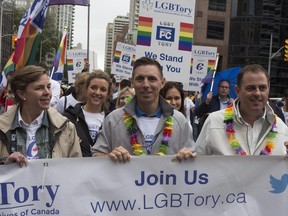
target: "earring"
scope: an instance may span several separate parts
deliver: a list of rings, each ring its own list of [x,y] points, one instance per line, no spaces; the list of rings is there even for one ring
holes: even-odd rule
[[[23,100],[24,101],[27,99],[24,97]]]

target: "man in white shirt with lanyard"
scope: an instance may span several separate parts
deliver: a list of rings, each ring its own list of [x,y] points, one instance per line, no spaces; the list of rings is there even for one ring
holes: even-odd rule
[[[163,86],[165,82],[161,66],[156,60],[144,57],[142,57],[135,62],[132,74],[132,82],[136,95],[133,99],[122,108],[115,110],[106,117],[103,124],[96,143],[92,148],[92,152],[93,156],[104,156],[108,155],[111,159],[122,162],[128,161],[132,155],[140,156],[149,155],[171,155],[175,154],[177,160],[181,160],[191,158],[197,156],[191,150],[194,143],[192,136],[192,130],[191,126],[183,114],[176,110],[159,95],[160,90]]]

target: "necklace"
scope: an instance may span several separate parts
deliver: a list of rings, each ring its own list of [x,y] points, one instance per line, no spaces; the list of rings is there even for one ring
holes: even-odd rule
[[[225,110],[224,113],[224,123],[226,123],[226,131],[229,135],[229,142],[236,155],[247,155],[247,154],[242,148],[240,144],[238,139],[235,138],[235,134],[236,132],[233,127],[234,115],[233,105],[229,104]],[[278,132],[277,130],[276,121],[276,116],[274,113],[274,122],[270,131],[267,135],[266,140],[265,146],[264,150],[261,150],[260,155],[270,155],[275,146],[275,138]]]
[[[124,113],[123,117],[124,121],[124,123],[130,135],[130,144],[134,153],[132,154],[138,156],[143,155],[141,156],[146,155],[146,154],[143,149],[141,144],[138,141],[137,129],[136,124],[136,120],[131,116],[127,113]],[[168,116],[165,122],[162,139],[161,142],[157,155],[163,156],[164,154],[165,156],[168,151],[169,147],[169,142],[171,139],[173,128],[173,118],[170,116]],[[147,151],[148,156],[151,152],[147,150]]]

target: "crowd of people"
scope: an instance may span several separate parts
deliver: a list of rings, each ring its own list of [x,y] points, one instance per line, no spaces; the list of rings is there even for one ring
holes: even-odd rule
[[[183,85],[177,82],[167,81],[163,75],[162,68],[158,61],[145,57],[136,60],[133,69],[131,80],[122,79],[116,92],[115,78],[111,78],[105,71],[97,70],[90,73],[85,71],[77,75],[73,87],[63,88],[48,77],[48,70],[40,66],[31,65],[13,72],[9,78],[7,87],[3,89],[0,98],[1,111],[0,118],[0,164],[16,163],[20,166],[26,166],[29,160],[48,158],[71,157],[108,157],[115,161],[128,162],[133,156],[156,155],[175,155],[176,160],[184,160],[197,157],[197,153],[203,155],[287,155],[288,143],[288,90],[285,90],[284,99],[274,104],[269,100],[270,81],[269,74],[262,66],[255,64],[242,68],[238,76],[236,90],[237,98],[229,98],[230,84],[229,80],[223,80],[219,82],[217,95],[209,92],[205,100],[196,107],[197,93],[192,99],[183,89]]]

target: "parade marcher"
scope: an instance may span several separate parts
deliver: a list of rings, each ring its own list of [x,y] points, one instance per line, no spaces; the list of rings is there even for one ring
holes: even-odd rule
[[[98,70],[89,74],[89,76],[86,81],[85,86],[86,98],[86,102],[77,104],[73,107],[71,106],[66,109],[63,115],[70,119],[75,125],[77,130],[77,133],[81,141],[80,142],[83,157],[91,157],[91,148],[95,143],[97,139],[100,128],[104,120],[104,117],[109,113],[108,106],[108,98],[111,92],[110,78],[108,74],[100,70]]]
[[[111,112],[115,109],[118,108],[120,108],[116,106],[118,99],[119,95],[121,91],[122,90],[127,87],[131,88],[131,81],[126,79],[122,79],[119,84],[119,88],[117,92],[113,95],[113,100],[111,100],[109,108]],[[132,96],[134,96],[133,94]]]
[[[229,97],[230,87],[230,82],[227,80],[221,80],[218,85],[218,91],[217,95],[213,96],[213,92],[209,92],[206,97],[205,101],[203,102],[198,106],[194,109],[194,117],[196,118],[197,126],[197,134],[194,135],[194,139],[197,139],[205,121],[209,114],[215,111],[221,110],[226,108],[229,104],[233,103],[234,99]]]
[[[286,125],[288,125],[288,90],[287,88],[284,92],[284,95],[282,100],[277,102],[277,106],[280,108],[283,114],[283,115]]]
[[[9,79],[8,82],[0,96],[0,114],[4,112],[6,112],[11,108],[12,108],[15,103],[14,95],[11,89],[10,83]]]
[[[208,117],[196,142],[196,151],[201,154],[210,155],[286,155],[285,141],[288,141],[288,128],[282,120],[275,115],[272,108],[267,104],[269,93],[269,76],[266,70],[260,65],[249,65],[241,69],[237,79],[237,85],[235,88],[238,98],[234,102],[225,109],[211,113]]]
[[[50,106],[52,107],[56,107],[57,104],[60,98],[61,88],[61,86],[59,82],[50,78],[51,87],[52,97],[50,102]]]
[[[159,95],[160,90],[163,86],[165,82],[161,66],[156,60],[145,57],[142,57],[135,62],[132,74],[132,82],[136,95],[131,101],[122,108],[115,110],[106,117],[96,143],[92,148],[93,156],[107,156],[114,160],[121,162],[128,161],[132,155],[170,155],[175,154],[178,160],[186,159],[197,156],[191,150],[193,144],[192,133],[192,129],[184,115],[176,110]]]
[[[18,105],[13,107],[9,110],[0,116],[0,156],[2,162],[6,164],[17,162],[20,166],[27,165],[28,160],[42,159],[47,158],[57,158],[82,157],[79,141],[75,127],[67,118],[61,115],[53,108],[49,106],[51,98],[51,84],[49,79],[47,70],[39,66],[30,65],[18,70],[13,73],[10,85],[15,97],[15,101]]]
[[[203,116],[206,114],[209,114],[215,111],[222,110],[220,109],[225,109],[229,104],[233,103],[233,99],[229,97],[230,85],[229,81],[225,80],[223,80],[219,82],[218,89],[218,94],[214,96],[213,97],[213,93],[211,92],[208,93],[205,101],[200,104],[195,110],[195,115],[201,118]]]
[[[71,88],[73,89],[72,93],[66,96],[66,95],[61,97],[58,102],[55,108],[56,108],[59,113],[63,114],[66,109],[70,106],[74,107],[77,103],[83,103],[86,99],[85,90],[84,86],[89,74],[88,72],[81,72],[76,75],[76,77],[74,85],[75,88]]]
[[[189,96],[189,91],[184,91],[184,106],[187,120],[191,123],[192,126],[192,124],[191,119],[190,119],[194,112],[195,106],[194,102],[192,100]]]
[[[161,88],[160,95],[168,101],[174,108],[180,112],[185,116],[186,116],[186,114],[184,104],[184,92],[181,86],[178,82],[174,82],[170,81],[168,83],[167,81],[162,89]]]
[[[123,89],[119,92],[118,98],[117,96],[116,109],[123,107],[126,103],[126,99],[130,97],[133,98],[135,94],[135,93],[134,89],[130,87],[127,87]]]

